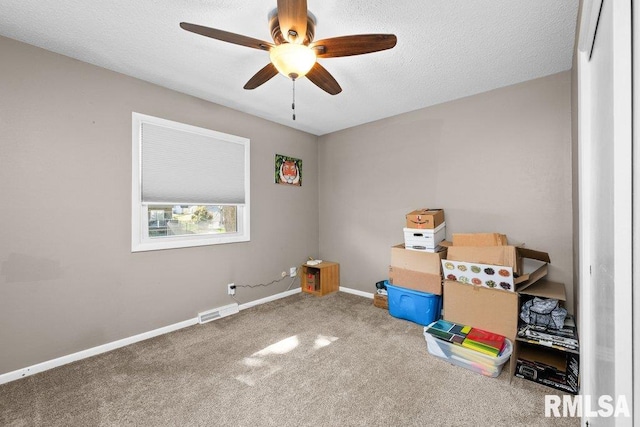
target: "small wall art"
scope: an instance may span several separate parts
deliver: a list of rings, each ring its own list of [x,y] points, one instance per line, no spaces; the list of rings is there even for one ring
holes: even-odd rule
[[[302,186],[302,160],[279,154],[275,154],[275,183],[285,185],[298,186]]]

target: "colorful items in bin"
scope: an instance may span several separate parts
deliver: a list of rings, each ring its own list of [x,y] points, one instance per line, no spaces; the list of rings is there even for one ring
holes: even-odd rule
[[[504,336],[476,328],[472,328],[463,342],[462,346],[476,350],[489,355],[496,356],[500,354],[504,347],[505,340]]]
[[[514,286],[513,267],[501,266],[450,260],[446,259],[441,261],[445,279],[484,287],[501,289],[514,292]]]
[[[425,331],[438,338],[491,356],[498,356],[504,348],[505,340],[504,336],[469,326],[455,323],[444,320],[439,320],[426,327]]]
[[[494,378],[499,376],[503,366],[512,354],[512,343],[506,338],[504,347],[500,355],[494,357],[462,346],[443,339],[439,339],[427,331],[432,325],[429,326],[424,328],[424,335],[426,342],[428,352],[432,355],[450,363],[470,370],[477,373]]]
[[[433,323],[424,330],[438,338],[457,344],[461,345],[464,340],[471,329],[470,326],[461,325],[441,319]]]

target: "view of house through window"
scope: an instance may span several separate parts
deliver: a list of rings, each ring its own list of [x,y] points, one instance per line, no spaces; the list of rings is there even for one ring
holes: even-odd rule
[[[148,205],[148,229],[150,238],[159,238],[171,236],[180,236],[198,234],[214,234],[233,233],[237,232],[237,206],[223,205]]]

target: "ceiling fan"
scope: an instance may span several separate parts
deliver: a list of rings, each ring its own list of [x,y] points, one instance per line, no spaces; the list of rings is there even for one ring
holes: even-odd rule
[[[255,89],[280,73],[293,80],[306,76],[314,84],[331,95],[339,94],[343,90],[333,76],[315,60],[319,58],[344,57],[375,52],[393,48],[398,40],[394,34],[368,34],[343,36],[314,41],[315,29],[315,19],[307,8],[307,0],[277,0],[277,8],[269,15],[269,25],[273,43],[221,30],[184,22],[180,23],[181,29],[226,42],[270,52],[271,62],[259,71],[244,85],[244,89]]]

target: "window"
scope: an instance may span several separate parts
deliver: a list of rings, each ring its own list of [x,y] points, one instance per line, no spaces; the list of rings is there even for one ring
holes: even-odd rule
[[[249,155],[250,141],[244,138],[141,114],[133,112],[132,161],[132,252],[237,242],[250,241],[249,200]]]

